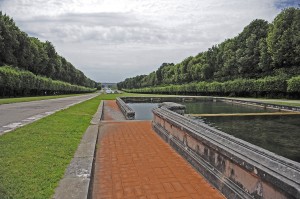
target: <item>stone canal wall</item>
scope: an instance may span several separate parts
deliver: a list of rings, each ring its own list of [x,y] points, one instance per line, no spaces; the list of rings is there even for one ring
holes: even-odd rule
[[[226,98],[218,98],[219,101],[222,101],[227,103],[231,103],[244,105],[255,106],[260,107],[266,109],[272,109],[280,111],[293,111],[300,112],[300,107],[291,106],[285,105],[280,105],[267,103],[254,101],[250,101],[234,99]]]
[[[213,97],[204,97],[200,96],[196,97],[182,96],[164,96],[162,97],[121,97],[122,100],[126,103],[153,103],[172,102],[189,102],[206,101],[212,101],[213,99]]]
[[[280,156],[244,141],[224,133],[205,124],[193,120],[176,113],[162,106],[153,110],[154,115],[153,122],[153,129],[210,182],[228,198],[255,198],[259,199],[263,198],[274,199],[284,198],[289,199],[293,199],[300,198],[300,164]]]
[[[255,101],[244,100],[228,98],[220,97],[203,96],[199,96],[195,97],[196,96],[191,97],[187,96],[179,96],[174,97],[172,96],[168,97],[164,96],[166,97],[121,97],[122,100],[126,103],[152,103],[173,102],[178,102],[178,103],[183,102],[187,102],[208,101],[215,101],[213,102],[219,101],[244,105],[255,106],[260,107],[266,109],[273,109],[281,111],[295,111],[300,112],[300,107],[284,105],[280,105],[274,104]]]
[[[135,118],[135,112],[120,98],[116,98],[116,102],[123,114],[127,120],[134,120]]]

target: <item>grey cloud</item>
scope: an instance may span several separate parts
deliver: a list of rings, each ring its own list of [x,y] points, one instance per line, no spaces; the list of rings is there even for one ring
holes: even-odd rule
[[[19,22],[26,23],[39,23],[62,24],[82,24],[86,26],[101,26],[105,27],[118,26],[129,26],[129,27],[143,24],[142,22],[137,19],[137,17],[132,14],[128,13],[65,13],[67,14],[63,14],[55,16],[35,16],[29,19],[18,19]]]
[[[92,41],[99,44],[120,44],[128,42],[133,43],[140,43],[163,44],[183,42],[186,43],[195,42],[195,39],[202,39],[197,32],[189,34],[185,34],[186,30],[191,27],[179,26],[176,28],[161,27],[146,20],[142,20],[135,16],[129,13],[105,13],[77,14],[71,13],[54,17],[48,16],[50,17],[44,16],[34,17],[29,20],[18,20],[22,27],[26,32],[30,32],[35,35],[39,35],[43,38],[61,42],[81,42]]]
[[[274,1],[281,2],[287,0],[212,0],[208,1],[190,0],[165,0],[161,1],[155,0],[116,0],[110,1],[102,0],[62,0],[0,0],[0,9],[7,12],[7,14],[14,18],[18,26],[30,35],[53,43],[59,53],[94,80],[98,81],[117,82],[127,77],[142,74],[146,74],[154,70],[164,62],[170,62],[177,63],[186,57],[206,50],[210,47],[236,35],[252,20],[256,18],[261,18],[271,21],[279,11],[274,5]]]

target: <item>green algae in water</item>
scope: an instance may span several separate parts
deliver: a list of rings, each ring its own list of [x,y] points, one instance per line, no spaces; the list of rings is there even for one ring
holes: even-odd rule
[[[246,141],[258,146],[295,161],[300,162],[300,116],[296,115],[284,115],[280,116],[246,116],[208,117],[201,117],[197,119],[203,120],[207,124],[216,128],[224,132]]]

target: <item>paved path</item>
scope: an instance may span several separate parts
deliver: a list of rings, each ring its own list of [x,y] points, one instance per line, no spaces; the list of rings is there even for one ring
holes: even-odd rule
[[[115,100],[105,100],[104,103],[104,109],[103,116],[103,120],[108,120],[106,121],[115,120],[113,121],[120,120],[126,120]]]
[[[151,121],[114,121],[107,117],[109,120],[103,121],[100,127],[100,131],[98,139],[98,145],[96,155],[92,199],[137,199],[165,199],[169,198],[172,199],[176,198],[187,199],[193,198],[198,199],[221,199],[225,198],[215,189],[199,174],[179,155],[152,130]],[[111,103],[112,107],[115,104]]]
[[[46,100],[27,102],[16,103],[10,104],[6,104],[0,105],[0,135],[1,135],[14,129],[32,122],[51,114],[59,110],[67,107],[74,104],[79,103],[95,96],[99,94],[90,94],[86,95],[62,98]]]

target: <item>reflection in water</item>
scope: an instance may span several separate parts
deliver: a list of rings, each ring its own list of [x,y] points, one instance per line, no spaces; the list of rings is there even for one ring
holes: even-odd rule
[[[209,117],[197,118],[203,121],[207,124],[216,128],[224,132],[263,148],[285,157],[286,157],[295,161],[300,162],[300,115],[283,115],[281,116],[247,116]]]
[[[188,114],[210,114],[229,113],[255,113],[270,112],[274,112],[274,110],[260,108],[260,107],[233,104],[229,103],[221,102],[204,101],[202,102],[192,102],[180,103],[186,106],[186,110],[185,113]]]
[[[152,120],[153,116],[152,115],[152,109],[158,107],[158,103],[128,103],[128,106],[132,108],[135,112],[135,120]]]
[[[211,117],[198,117],[197,119],[224,132],[263,148],[290,159],[300,162],[300,115],[283,115],[281,116],[235,116],[217,117],[219,116]],[[224,103],[225,102],[193,102],[191,103],[181,103],[187,106],[186,113],[204,114],[233,113],[248,113],[271,112],[274,110],[266,110],[255,107]],[[152,109],[158,106],[158,103],[127,103],[136,113],[136,120],[152,120]]]

